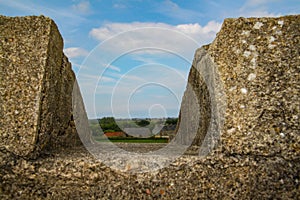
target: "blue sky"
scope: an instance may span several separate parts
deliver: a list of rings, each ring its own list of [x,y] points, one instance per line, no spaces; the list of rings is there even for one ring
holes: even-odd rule
[[[72,63],[73,69],[77,76],[82,92],[89,118],[93,118],[105,116],[113,116],[117,118],[144,117],[158,117],[177,116],[182,96],[186,85],[188,72],[193,58],[194,51],[200,46],[211,42],[219,30],[224,19],[235,17],[272,17],[300,13],[300,0],[238,0],[234,1],[224,0],[163,0],[157,1],[143,0],[117,0],[113,1],[99,0],[69,0],[63,1],[55,0],[49,1],[27,0],[0,0],[0,14],[9,16],[44,15],[54,19],[64,39],[64,51]]]

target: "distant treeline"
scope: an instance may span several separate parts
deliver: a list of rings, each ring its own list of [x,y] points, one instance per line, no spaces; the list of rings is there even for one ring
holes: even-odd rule
[[[178,121],[178,118],[174,118],[168,117],[170,118],[154,119],[147,118],[141,119],[137,118],[131,119],[116,119],[113,117],[102,117],[104,118],[89,120],[90,127],[93,134],[94,135],[102,135],[103,133],[110,132],[118,132],[122,131],[122,129],[126,128],[143,127],[147,127],[151,129],[153,129],[156,124],[160,124],[165,126],[168,125],[176,125]],[[102,132],[99,127],[99,126],[99,124],[102,130]]]

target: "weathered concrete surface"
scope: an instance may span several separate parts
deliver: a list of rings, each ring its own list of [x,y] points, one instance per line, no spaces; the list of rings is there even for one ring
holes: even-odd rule
[[[166,168],[161,169],[152,174],[148,173],[134,174],[116,172],[91,156],[83,147],[67,148],[62,151],[58,149],[50,154],[41,156],[35,160],[30,160],[6,153],[10,149],[0,142],[0,199],[163,199],[298,199],[300,195],[299,110],[299,30],[300,16],[288,16],[280,18],[226,19],[222,29],[213,43],[198,50],[195,55],[195,61],[190,73],[188,89],[183,100],[189,102],[191,106],[183,106],[181,116],[188,115],[181,122],[179,129],[184,130],[184,124],[198,118],[193,113],[197,107],[200,119],[185,130],[192,130],[202,124],[199,134],[194,142],[205,142],[207,148],[200,149],[201,156],[210,153],[202,159],[197,156],[183,156]],[[79,120],[79,124],[84,133],[86,129],[86,122],[80,114],[83,109],[81,98],[75,98],[75,105],[80,107],[74,117]],[[176,139],[189,142],[193,138],[188,135],[188,139],[181,135]],[[213,131],[208,136],[204,130]],[[121,161],[112,159],[110,161],[118,163]],[[217,140],[220,135],[220,140],[217,147]],[[125,171],[131,171],[130,165]],[[2,118],[1,123],[7,123]],[[199,97],[193,102],[195,96]]]
[[[63,40],[55,24],[51,19],[44,17],[19,17],[15,18],[0,16],[0,103],[0,112],[1,116],[0,121],[0,145],[8,151],[18,156],[35,157],[43,150],[60,146],[73,145],[79,142],[72,116],[72,94],[75,77],[67,58],[63,55]]]
[[[221,138],[221,146],[223,151],[230,154],[234,154],[266,156],[279,156],[288,160],[299,159],[300,153],[300,83],[300,58],[299,47],[300,37],[299,33],[300,27],[300,15],[277,18],[229,19],[224,22],[223,26],[216,39],[209,47],[208,52],[218,67],[218,72],[224,87],[224,92],[227,97],[227,107],[225,115],[225,122]]]
[[[68,149],[34,161],[30,161],[22,159],[14,159],[10,157],[11,161],[6,163],[5,167],[0,166],[0,198],[3,199],[184,199],[295,199],[299,198],[300,192],[299,187],[299,178],[300,168],[299,160],[293,160],[289,161],[277,156],[270,157],[258,156],[214,154],[203,159],[196,157],[183,156],[167,168],[161,169],[155,174],[146,173],[142,174],[119,173],[106,166],[100,162],[95,160],[83,147]]]
[[[206,156],[215,146],[217,144],[220,137],[224,121],[224,115],[226,108],[226,96],[224,92],[223,84],[217,71],[217,66],[210,57],[206,50],[208,46],[204,46],[196,51],[194,58],[193,64],[189,73],[188,84],[182,100],[177,135],[179,133],[180,137],[176,136],[176,142],[182,144],[196,146],[201,146],[199,155]]]
[[[286,159],[299,158],[300,150],[300,125],[299,121],[300,97],[300,72],[299,41],[300,15],[277,18],[252,18],[226,19],[215,40],[209,46],[205,46],[196,51],[194,63],[189,76],[189,84],[194,92],[198,96],[199,110],[194,110],[195,113],[200,113],[200,124],[194,144],[201,145],[203,140],[204,144],[201,154],[205,154],[205,151],[211,151],[217,140],[220,140],[219,148],[228,154],[271,156],[280,156]],[[191,103],[184,103],[190,96],[184,96],[182,107],[188,107]],[[180,126],[189,126],[197,122],[189,120],[187,124],[181,123]],[[189,134],[181,140],[184,143]],[[181,118],[185,118],[185,116],[181,114]]]

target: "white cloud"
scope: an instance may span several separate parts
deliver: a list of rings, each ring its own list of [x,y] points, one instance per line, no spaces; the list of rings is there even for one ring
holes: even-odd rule
[[[175,3],[170,0],[166,0],[161,3],[158,4],[156,10],[159,14],[166,15],[166,16],[174,18],[178,20],[190,21],[194,21],[194,19],[198,19],[203,17],[203,14],[200,12],[193,10],[182,8]]]
[[[72,12],[70,12],[70,7],[49,6],[45,7],[46,6],[41,6],[40,3],[27,1],[19,1],[15,0],[13,1],[0,1],[1,8],[2,7],[6,7],[9,9],[18,10],[19,14],[17,15],[39,15],[43,14],[44,15],[52,18],[58,25],[60,21],[65,25],[72,25],[72,27],[81,23],[85,21],[86,19]]]
[[[113,8],[118,9],[123,9],[127,8],[127,6],[123,4],[118,3],[114,3],[116,4],[113,4]]]
[[[72,4],[72,9],[76,11],[77,12],[78,12],[82,14],[86,14],[90,13],[90,2],[88,1],[81,1],[80,3],[73,5]]]
[[[100,80],[102,83],[102,81],[105,82],[115,82],[116,80],[112,78],[104,76],[102,76]]]
[[[186,72],[180,71],[167,66],[149,64],[140,66],[124,74],[117,73],[116,71],[111,71],[103,74],[99,73],[87,74],[81,74],[77,79],[80,85],[85,104],[89,117],[94,118],[96,117],[95,112],[101,115],[112,115],[108,113],[111,112],[111,105],[116,113],[116,114],[125,116],[127,112],[129,104],[131,104],[130,111],[146,111],[154,103],[163,103],[167,109],[177,109],[178,105],[182,97],[183,91],[186,85]],[[164,99],[163,97],[165,95],[161,93],[162,90],[167,91]],[[169,99],[173,99],[172,103],[170,103]],[[149,90],[142,91],[146,88]]]
[[[109,67],[108,68],[113,70],[116,71],[120,72],[122,70],[118,67],[113,65],[109,65]]]
[[[210,21],[206,26],[202,26],[197,23],[193,24],[180,24],[175,26],[164,23],[150,23],[152,22],[146,23],[141,22],[125,23],[108,23],[101,27],[92,29],[90,32],[90,35],[100,41],[103,41],[123,32],[135,30],[145,28],[155,28],[168,29],[172,31],[178,31],[187,35],[191,37],[197,41],[201,42],[201,36],[206,36],[203,38],[211,38],[212,34],[214,34],[220,30],[221,25],[222,24],[214,21]],[[151,38],[154,38],[150,36],[156,33],[150,32],[145,32],[142,34],[136,35],[136,41]],[[169,35],[164,35],[160,38],[157,38],[157,40],[161,40],[166,39],[173,36]],[[130,39],[134,40],[134,36]]]
[[[254,7],[264,5],[270,3],[278,2],[281,0],[247,0],[244,6],[247,7]]]
[[[64,52],[68,58],[82,57],[87,56],[89,52],[84,49],[77,47],[70,47],[72,48],[68,48],[64,49]]]
[[[276,13],[278,14],[267,12],[269,11],[263,10],[248,10],[250,11],[245,11],[241,12],[243,17],[278,17],[282,15],[281,13]]]
[[[243,6],[238,10],[240,16],[247,17],[277,17],[283,15],[280,13],[275,13],[269,12],[268,6],[269,7],[276,2],[280,2],[280,0],[247,0]]]
[[[136,49],[142,49],[140,53],[145,53],[148,48],[148,53],[155,53],[153,50],[157,48],[156,53],[162,53],[164,50],[173,52],[182,53],[185,55],[193,55],[195,49],[204,44],[210,43],[214,39],[216,34],[220,29],[221,23],[210,21],[204,27],[197,23],[191,24],[186,24],[172,25],[164,23],[145,23],[141,22],[123,23],[107,23],[98,28],[93,28],[90,32],[90,36],[100,41],[110,40],[106,50],[116,52],[121,52]]]

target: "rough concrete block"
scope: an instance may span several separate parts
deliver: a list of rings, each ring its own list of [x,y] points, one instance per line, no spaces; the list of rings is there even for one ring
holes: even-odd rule
[[[193,115],[200,113],[199,122],[188,119],[188,123],[179,123],[184,127],[199,123],[199,127],[193,144],[199,145],[203,144],[200,154],[208,154],[219,141],[219,149],[229,154],[249,154],[266,156],[279,155],[288,159],[299,157],[300,153],[300,125],[299,120],[300,116],[300,67],[299,43],[300,15],[275,18],[248,18],[226,19],[216,38],[211,44],[196,51],[194,62],[190,72],[186,94],[191,90],[198,97],[195,103],[200,105]],[[182,108],[189,106],[188,100],[190,96],[185,94],[182,104]],[[190,132],[180,141],[186,144],[186,139],[190,137]],[[181,119],[188,118],[186,114],[181,113]]]
[[[16,155],[30,157],[34,157],[42,151],[48,148],[67,144],[71,145],[79,142],[73,121],[72,110],[72,94],[75,77],[67,58],[63,55],[63,41],[56,25],[51,19],[43,16],[37,17],[8,17],[0,16],[0,112],[1,116],[0,121],[0,145],[10,152]]]

